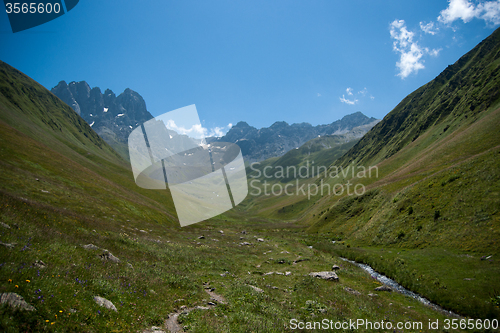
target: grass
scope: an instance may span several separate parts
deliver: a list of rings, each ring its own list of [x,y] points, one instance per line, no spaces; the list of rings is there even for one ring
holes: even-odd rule
[[[1,227],[0,239],[6,243],[17,243],[13,249],[2,248],[0,267],[0,292],[17,292],[38,310],[33,313],[14,311],[5,306],[1,308],[0,327],[4,332],[31,331],[136,331],[148,327],[161,325],[170,313],[184,305],[191,306],[206,304],[208,296],[203,290],[203,283],[208,282],[229,302],[207,311],[195,311],[181,318],[182,325],[195,332],[283,331],[291,318],[305,320],[363,318],[403,321],[409,318],[426,322],[428,318],[446,318],[409,298],[393,293],[382,294],[375,299],[365,295],[379,285],[358,268],[344,263],[337,258],[309,248],[302,240],[305,234],[295,228],[283,229],[281,223],[244,221],[240,215],[227,216],[228,221],[209,221],[180,230],[152,223],[138,222],[82,220],[66,212],[5,195],[1,195],[0,218],[12,228]],[[341,283],[317,280],[306,275],[312,271],[329,270],[333,264],[342,265]],[[108,250],[121,260],[119,264],[103,261],[99,256],[103,251],[85,249],[81,246],[90,243]],[[96,305],[92,298],[97,295],[112,300],[119,312],[107,310]],[[343,290],[347,286],[360,291],[362,296],[352,295]],[[263,274],[270,271],[280,272],[291,271],[291,276]],[[41,259],[48,267],[40,269],[32,263]],[[264,294],[254,291],[248,284],[264,289]],[[254,244],[240,247],[241,238]],[[292,264],[299,256],[310,260]],[[256,242],[254,236],[264,238],[265,242]],[[205,239],[199,240],[198,235],[204,235]],[[231,274],[221,276],[226,270]],[[243,227],[248,233],[241,234]]]
[[[498,296],[500,289],[497,277],[500,272],[500,267],[496,260],[481,260],[481,254],[473,253],[467,253],[439,248],[407,249],[396,247],[347,247],[341,244],[333,245],[323,242],[318,248],[331,253],[370,265],[377,271],[393,278],[406,288],[425,296],[431,301],[443,307],[456,313],[466,314],[472,318],[499,318],[500,310],[497,304],[493,301]]]

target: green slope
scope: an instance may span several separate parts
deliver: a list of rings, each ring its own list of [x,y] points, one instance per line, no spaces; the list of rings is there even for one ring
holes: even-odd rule
[[[0,177],[0,189],[7,195],[48,203],[55,208],[86,214],[90,212],[98,217],[114,215],[129,218],[154,220],[169,225],[174,225],[173,205],[168,191],[150,191],[142,190],[136,186],[128,164],[91,129],[89,125],[70,108],[51,93],[28,77],[3,62],[0,65],[0,127],[2,173]],[[128,207],[126,214],[120,207]]]
[[[0,332],[139,332],[154,326],[163,326],[169,314],[187,307],[206,306],[210,296],[205,290],[207,282],[228,302],[179,316],[182,325],[195,332],[282,332],[292,317],[303,321],[324,320],[343,321],[350,318],[404,322],[410,314],[414,320],[426,323],[430,319],[445,320],[445,315],[397,293],[385,293],[375,298],[368,295],[379,285],[358,268],[339,259],[306,246],[308,235],[285,223],[268,221],[231,211],[214,220],[183,228],[178,228],[169,192],[144,190],[135,185],[127,163],[93,132],[91,128],[70,109],[37,83],[6,64],[0,63],[0,222],[0,293],[15,292],[37,309],[33,312],[16,311],[5,305],[0,306]],[[308,276],[309,272],[330,269],[333,264],[342,265],[341,282],[324,281]],[[115,304],[117,312],[96,305],[94,296],[104,297]],[[117,263],[106,260],[104,248],[121,260]],[[290,275],[262,275],[268,271],[285,272],[292,271]],[[92,243],[100,249],[85,249],[82,245]],[[241,247],[242,238],[256,244]],[[295,265],[291,263],[299,257],[307,259]],[[256,237],[264,237],[265,242],[255,242]],[[272,252],[279,256],[273,259],[268,256]],[[260,293],[250,286],[262,288]]]
[[[336,135],[328,135],[316,138],[310,140],[297,149],[293,149],[282,156],[278,158],[271,158],[264,161],[253,164],[252,168],[246,169],[250,177],[261,174],[259,178],[264,177],[264,168],[268,166],[268,170],[274,170],[273,174],[280,168],[286,169],[288,167],[299,169],[301,166],[328,167],[332,161],[340,157],[350,149],[357,141],[356,139],[348,141],[345,137]],[[288,175],[291,177],[278,177],[280,182],[286,182],[292,180],[294,176]]]
[[[408,287],[421,293],[432,300],[461,313],[476,316],[487,313],[492,317],[498,317],[500,313],[492,300],[496,298],[500,287],[499,280],[495,278],[500,272],[500,118],[500,29],[490,36],[433,80],[408,96],[348,152],[332,164],[345,168],[377,166],[378,176],[365,177],[361,174],[348,174],[334,179],[323,177],[325,182],[364,186],[364,195],[327,196],[314,200],[302,214],[301,222],[308,225],[311,232],[328,233],[343,241],[344,245],[327,246],[329,250],[366,262],[396,278]],[[393,249],[395,254],[380,256],[380,248]],[[478,259],[491,255],[495,258],[486,262]],[[469,278],[474,271],[474,283],[465,283]],[[408,263],[404,266],[396,264],[400,259]],[[463,256],[473,258],[465,265]],[[409,252],[400,255],[401,248]]]

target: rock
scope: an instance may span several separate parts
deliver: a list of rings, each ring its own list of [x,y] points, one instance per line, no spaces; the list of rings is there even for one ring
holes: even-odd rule
[[[127,266],[132,269],[133,269],[133,265],[131,263],[127,263]]]
[[[71,308],[70,307],[69,312],[73,314],[77,312],[77,310],[73,308]]]
[[[462,280],[467,281],[471,281],[475,279],[473,278],[465,278]]]
[[[214,302],[210,301],[206,303],[208,304],[206,305],[215,306],[216,304]]]
[[[264,291],[260,288],[256,287],[252,285],[247,285],[250,287],[254,290],[259,293],[263,293]]]
[[[307,258],[299,258],[301,257],[298,258],[292,263],[296,263],[294,264],[305,261],[309,261],[311,259]]]
[[[206,238],[202,235],[203,236],[199,236],[198,239],[204,239]]]
[[[285,274],[285,276],[288,276],[292,274],[290,271],[286,271]]]
[[[263,275],[265,276],[269,275],[273,275],[275,273],[271,271],[271,272],[264,273]]]
[[[117,310],[113,303],[110,301],[104,298],[99,296],[95,296],[94,299],[95,301],[98,305],[106,308],[117,312]]]
[[[230,273],[227,271],[226,272],[219,275],[222,277],[224,277]]]
[[[369,293],[368,296],[373,297],[378,297],[378,295],[377,294]]]
[[[325,280],[329,280],[338,281],[339,279],[336,273],[332,271],[324,271],[322,272],[315,272],[309,273],[310,276],[317,277]]]
[[[40,260],[36,260],[33,264],[34,267],[35,265],[35,267],[43,269],[44,268],[47,266],[44,262]]]
[[[351,288],[347,287],[345,287],[344,290],[354,295],[361,295],[361,293]]]
[[[381,286],[380,286],[376,288],[375,287],[375,291],[392,291],[392,290],[389,286],[383,285]]]
[[[224,231],[222,230],[220,230],[219,233],[224,234]]]
[[[10,229],[10,226],[9,225],[2,222],[0,222],[0,225],[8,229]]]
[[[253,245],[251,243],[247,242],[243,242],[241,243],[240,244],[240,245],[247,246]]]
[[[14,248],[15,244],[5,243],[4,243],[0,241],[0,245],[2,245],[10,249]]]
[[[116,263],[119,263],[120,261],[120,259],[119,259],[113,255],[108,251],[107,251],[100,255],[101,259],[109,261]]]
[[[340,267],[337,265],[333,265],[332,268],[332,270],[336,271],[334,270],[340,270]]]
[[[151,328],[143,330],[142,333],[166,333],[166,331],[165,331],[161,328],[156,326],[152,326]]]
[[[246,234],[248,233],[244,230],[240,233],[242,234]]]
[[[262,238],[257,238],[257,241],[260,242],[264,242],[264,239]]]
[[[36,309],[25,301],[22,296],[18,295],[19,294],[8,292],[10,293],[4,293],[0,294],[0,304],[7,304],[13,308],[19,308],[23,310],[30,311],[36,311]]]
[[[88,245],[83,245],[83,248],[93,250],[99,250],[100,248],[92,244],[86,244]]]
[[[210,300],[216,303],[226,304],[226,302],[225,298],[221,295],[215,293],[215,292],[205,289],[205,292],[210,295]]]
[[[491,255],[487,256],[484,256],[479,259],[483,260],[487,260],[491,258],[493,256]]]

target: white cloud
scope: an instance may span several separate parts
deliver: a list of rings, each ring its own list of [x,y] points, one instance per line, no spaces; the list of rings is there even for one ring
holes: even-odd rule
[[[200,124],[196,124],[194,125],[190,128],[186,128],[181,126],[177,126],[177,125],[174,120],[170,119],[169,119],[165,125],[167,128],[178,133],[179,134],[184,135],[188,135],[197,138],[204,136],[205,136],[207,130]]]
[[[208,136],[222,137],[225,134],[224,129],[223,127],[216,127],[211,129]]]
[[[403,48],[409,47],[407,46],[412,43],[413,38],[414,34],[413,32],[407,30],[404,20],[394,20],[389,27],[391,27],[390,31],[391,37],[395,40],[393,44],[395,51],[398,47]]]
[[[182,135],[187,135],[191,137],[199,139],[203,137],[209,137],[213,136],[220,137],[224,136],[227,132],[234,124],[230,123],[225,127],[216,127],[209,129],[205,128],[200,124],[196,124],[189,128],[185,128],[181,126],[177,126],[174,120],[169,119],[165,126],[169,129],[178,133]]]
[[[353,105],[357,103],[358,101],[357,99],[351,100],[345,98],[345,95],[344,95],[340,98],[339,98],[342,103],[345,103],[349,105]]]
[[[317,97],[320,97],[323,96],[319,93],[317,93]]]
[[[489,23],[496,25],[500,24],[500,0],[492,1],[484,1],[477,4],[477,6],[472,3],[468,0],[449,0],[448,7],[440,12],[438,19],[438,21],[448,25],[452,23],[456,20],[462,20],[465,24],[475,18],[482,19]]]
[[[353,95],[352,90],[353,92],[353,89],[349,87],[346,89],[347,94],[349,95]]]
[[[434,22],[430,22],[426,24],[423,24],[425,23],[421,21],[419,24],[422,31],[427,34],[435,35],[437,32],[438,28],[435,28],[434,30]]]
[[[375,98],[375,97],[371,95],[370,97],[373,101]]]
[[[477,6],[476,11],[477,17],[483,19],[487,22],[492,23],[490,24],[496,25],[500,24],[500,0],[496,0],[498,1],[490,1],[482,3]]]
[[[429,51],[428,52],[428,48],[427,51],[431,56],[438,56],[440,51],[443,49],[441,48],[437,49],[433,49]]]
[[[394,20],[390,26],[390,36],[394,39],[393,46],[393,50],[400,53],[400,59],[396,64],[399,70],[398,76],[404,79],[412,73],[424,68],[422,57],[423,57],[425,50],[420,47],[417,43],[413,41],[414,33],[407,29],[404,20]]]
[[[361,95],[365,96],[367,92],[367,88],[365,87],[364,89],[358,92],[358,94],[363,94]]]
[[[441,11],[437,21],[447,24],[449,24],[458,19],[460,19],[465,23],[469,22],[472,18],[476,17],[474,5],[467,0],[449,0],[449,4],[447,8]]]

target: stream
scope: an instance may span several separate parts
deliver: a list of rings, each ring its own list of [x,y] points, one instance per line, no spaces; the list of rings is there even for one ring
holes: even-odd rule
[[[345,261],[351,263],[361,268],[370,274],[374,278],[384,284],[390,287],[394,290],[402,294],[413,298],[417,300],[425,305],[430,307],[438,311],[450,316],[456,317],[460,317],[460,316],[450,311],[444,309],[438,305],[431,302],[425,298],[405,288],[393,280],[384,275],[377,272],[370,266],[362,263],[358,263],[354,261],[341,257],[339,258]]]

